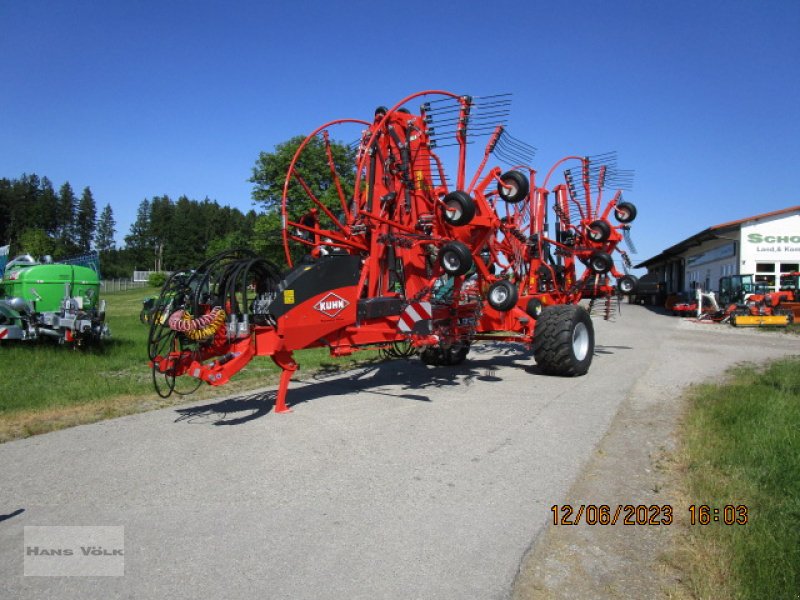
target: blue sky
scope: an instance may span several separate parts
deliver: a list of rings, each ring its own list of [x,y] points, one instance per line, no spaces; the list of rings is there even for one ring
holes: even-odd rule
[[[163,194],[213,199],[246,210],[252,209],[250,175],[258,152],[337,117],[369,118],[377,104],[389,105],[416,91],[433,88],[474,95],[514,93],[509,132],[539,148],[534,167],[545,173],[560,156],[618,151],[620,167],[636,170],[634,190],[625,196],[640,208],[633,234],[638,249],[637,262],[709,225],[800,203],[800,1],[705,1],[437,2],[164,2],[0,1],[0,177],[16,178],[25,172],[48,176],[57,186],[67,180],[77,189],[90,186],[99,205],[112,204],[120,240],[126,234],[141,199]]]

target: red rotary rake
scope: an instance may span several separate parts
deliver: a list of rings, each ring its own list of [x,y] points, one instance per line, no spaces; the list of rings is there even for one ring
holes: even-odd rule
[[[478,98],[431,90],[409,96],[390,108],[378,107],[371,122],[352,119],[332,121],[315,130],[299,146],[286,175],[281,208],[284,250],[290,270],[284,273],[273,263],[246,252],[230,251],[203,263],[196,270],[174,274],[166,283],[153,309],[148,349],[157,393],[189,393],[202,382],[221,386],[255,356],[269,356],[282,370],[275,411],[287,412],[286,393],[296,365],[293,351],[326,346],[335,357],[366,348],[381,348],[391,355],[409,355],[416,350],[427,365],[453,365],[464,361],[474,340],[488,339],[527,344],[544,373],[571,376],[587,373],[594,350],[594,331],[589,313],[576,303],[585,295],[607,298],[634,290],[636,279],[617,270],[611,256],[620,251],[624,270],[631,264],[619,245],[626,237],[637,210],[617,191],[604,206],[602,196],[605,187],[629,185],[631,173],[617,170],[614,155],[563,158],[537,187],[531,162],[535,149],[509,135],[504,124],[510,103],[508,95]],[[332,130],[355,125],[365,128],[357,144],[356,164],[337,164],[330,139]],[[331,177],[322,186],[309,180],[302,165],[312,144],[324,147]],[[489,138],[470,173],[467,151],[475,135]],[[547,189],[555,169],[565,163],[577,164],[565,172],[565,182]],[[179,389],[175,383],[184,374],[194,379],[191,388]],[[293,248],[305,247],[305,257],[293,265]],[[423,101],[417,114],[405,106],[417,98]],[[349,189],[342,176],[354,170],[355,184]],[[486,168],[491,157],[511,166]],[[456,164],[454,173],[445,170],[446,157]]]

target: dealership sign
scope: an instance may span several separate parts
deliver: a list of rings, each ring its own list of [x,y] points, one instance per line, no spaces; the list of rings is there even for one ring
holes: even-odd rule
[[[752,232],[747,234],[744,238],[752,251],[765,258],[769,258],[764,254],[773,254],[777,256],[789,254],[794,255],[800,255],[800,235],[764,233],[756,232]]]

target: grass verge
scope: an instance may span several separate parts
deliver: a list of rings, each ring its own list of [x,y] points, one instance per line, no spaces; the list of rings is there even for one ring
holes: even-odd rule
[[[269,358],[258,357],[252,361],[223,388],[202,385],[196,394],[189,397],[175,395],[164,401],[154,393],[147,355],[148,327],[138,320],[142,300],[149,295],[157,295],[158,290],[145,288],[104,294],[107,304],[107,321],[113,337],[99,346],[78,350],[58,345],[47,339],[35,342],[3,342],[0,346],[0,442],[108,418],[201,399],[241,392],[276,383],[280,372]],[[332,371],[348,368],[357,362],[361,363],[377,359],[377,353],[372,351],[358,353],[352,358],[332,359],[326,349],[312,349],[295,353],[301,367],[294,379],[301,379],[321,370]]]
[[[745,365],[732,371],[730,380],[726,384],[697,386],[692,392],[686,417],[682,425],[686,494],[691,503],[719,509],[719,521],[704,525],[690,525],[679,543],[674,560],[685,572],[684,582],[693,596],[701,598],[797,598],[800,587],[800,357],[776,362],[763,369]],[[749,519],[747,525],[724,525],[725,505],[747,505]]]

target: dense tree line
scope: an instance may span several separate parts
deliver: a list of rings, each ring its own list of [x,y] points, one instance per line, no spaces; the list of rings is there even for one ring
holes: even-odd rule
[[[281,265],[285,262],[281,237],[281,196],[288,166],[303,137],[294,137],[276,146],[274,152],[261,152],[252,171],[253,199],[263,210],[258,214],[253,209],[246,213],[208,199],[198,201],[182,196],[175,200],[167,196],[154,196],[140,201],[136,217],[124,239],[124,245],[118,249],[115,241],[116,223],[111,205],[107,204],[98,212],[96,202],[88,186],[78,196],[67,181],[56,190],[49,178],[24,174],[17,179],[0,178],[0,246],[11,244],[11,255],[26,253],[39,257],[49,254],[58,260],[94,250],[99,252],[102,272],[105,277],[131,277],[133,270],[158,270],[169,271],[192,268],[208,257],[229,248],[249,248]],[[333,156],[340,184],[346,196],[352,194],[354,174],[354,151],[346,145],[333,143],[328,151],[318,138],[309,142],[297,167],[304,183],[315,197],[333,210],[340,210],[338,194],[333,185],[327,153]],[[296,220],[314,204],[294,178],[289,185],[290,217]]]
[[[168,271],[191,268],[210,256],[229,248],[240,247],[251,247],[257,215],[252,209],[245,215],[238,209],[220,205],[208,199],[198,201],[182,196],[175,201],[167,196],[156,196],[149,199],[144,199],[139,205],[136,218],[125,238],[125,258],[140,270]]]
[[[95,246],[95,236],[98,225],[95,200],[89,187],[84,188],[79,198],[67,181],[56,191],[50,179],[34,175],[23,175],[18,179],[0,178],[0,245],[10,244],[13,252],[25,252],[38,255],[49,254],[57,258],[61,258],[90,251]],[[110,211],[108,217],[114,220]]]

